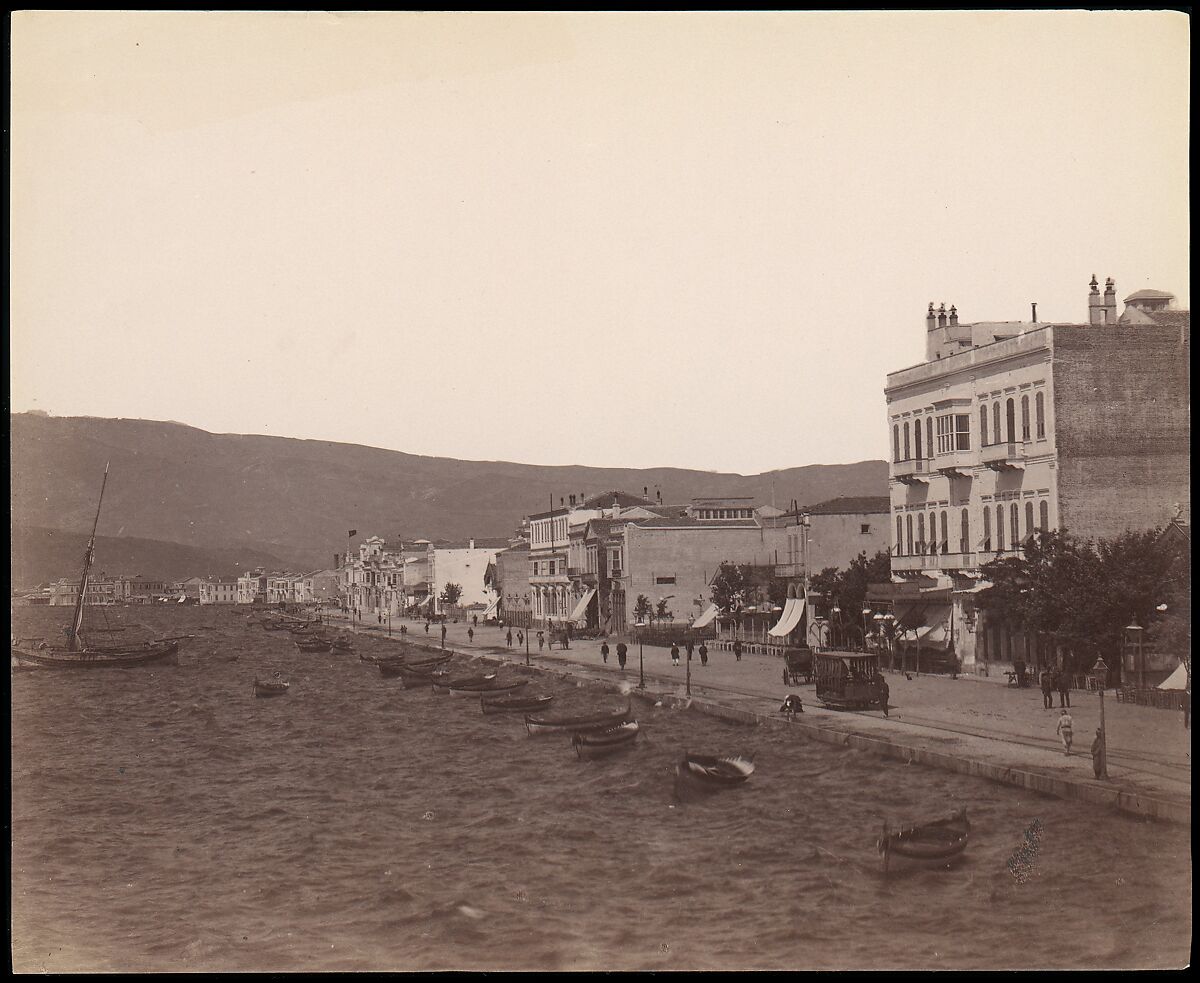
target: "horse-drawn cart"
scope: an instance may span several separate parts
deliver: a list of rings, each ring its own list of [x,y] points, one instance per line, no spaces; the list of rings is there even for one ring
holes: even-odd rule
[[[807,648],[787,648],[784,653],[783,682],[785,686],[796,685],[802,682],[806,684],[811,683],[813,675],[813,659],[812,650]]]

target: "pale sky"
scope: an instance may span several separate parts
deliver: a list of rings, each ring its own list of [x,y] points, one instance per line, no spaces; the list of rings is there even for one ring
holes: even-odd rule
[[[1116,279],[1118,299],[1146,286],[1172,291],[1188,307],[1189,24],[1184,14],[1155,12],[487,14],[31,12],[12,15],[11,401],[14,411],[176,420],[208,430],[328,439],[456,458],[606,466],[674,466],[743,472],[886,457],[888,435],[882,390],[887,372],[923,361],[926,304],[956,304],[962,321],[1027,319],[1083,321],[1090,276]]]

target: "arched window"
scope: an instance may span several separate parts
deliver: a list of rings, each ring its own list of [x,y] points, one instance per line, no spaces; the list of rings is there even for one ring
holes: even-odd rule
[[[1046,434],[1045,425],[1045,405],[1044,392],[1040,391],[1035,394],[1035,406],[1036,434],[1039,439],[1045,438]]]
[[[1015,404],[1013,398],[1008,398],[1006,402],[1007,443],[1016,441],[1015,415]]]
[[[900,455],[900,444],[899,429],[898,425],[893,425],[893,458],[894,462],[898,462],[901,460]]]
[[[901,516],[897,514],[896,519],[896,547],[895,551],[896,555],[902,555],[904,551],[903,520]]]
[[[910,426],[908,422],[905,422],[903,426],[903,440],[904,460],[911,460],[910,445]]]
[[[1031,440],[1029,406],[1029,400],[1027,395],[1021,396],[1021,422],[1022,440],[1027,441]]]
[[[941,513],[941,553],[948,554],[948,514],[944,509]]]
[[[980,420],[981,446],[987,446],[989,442],[988,435],[988,414],[986,406],[980,406]]]
[[[985,506],[983,510],[983,548],[985,552],[990,552],[992,548],[991,527],[991,509]]]
[[[931,459],[934,457],[933,422],[932,415],[926,418],[926,450],[927,458]]]
[[[923,554],[925,551],[925,521],[924,514],[919,514],[917,521],[917,550]]]
[[[929,516],[929,528],[928,547],[927,552],[933,554],[937,552],[938,534],[936,513],[930,511]]]
[[[965,554],[970,552],[970,536],[969,511],[966,507],[961,510],[960,543],[960,553]]]
[[[1005,548],[1004,519],[1004,510],[1002,505],[996,505],[996,528],[997,552],[1003,552]]]
[[[1010,506],[1010,522],[1011,548],[1015,550],[1019,549],[1021,545],[1019,522],[1019,506],[1014,501]]]
[[[924,458],[923,450],[922,431],[922,426],[919,418],[914,423],[915,455],[916,459],[920,460]]]
[[[907,547],[906,552],[908,555],[912,555],[914,551],[913,534],[913,525],[911,514],[906,516]]]
[[[1049,522],[1048,501],[1042,500],[1039,506],[1039,511],[1040,527],[1042,532],[1049,532]]]
[[[1025,514],[1026,536],[1028,538],[1033,536],[1036,531],[1034,521],[1034,508],[1032,500],[1025,503]]]
[[[1003,439],[1001,425],[1001,411],[999,402],[998,401],[993,404],[992,410],[993,420],[993,443],[1002,443]]]

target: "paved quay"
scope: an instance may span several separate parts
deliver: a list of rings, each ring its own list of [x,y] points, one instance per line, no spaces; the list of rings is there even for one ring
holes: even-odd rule
[[[566,671],[612,688],[637,688],[643,671],[647,693],[670,702],[689,703],[693,709],[735,719],[798,728],[809,738],[845,744],[877,753],[1168,821],[1190,823],[1190,730],[1183,728],[1182,713],[1118,703],[1111,690],[1105,698],[1109,780],[1095,780],[1089,748],[1099,723],[1099,695],[1077,690],[1071,694],[1075,739],[1071,756],[1066,755],[1054,729],[1060,712],[1056,693],[1053,709],[1044,709],[1041,689],[1008,687],[1004,676],[936,676],[886,672],[890,691],[888,718],[877,711],[841,712],[820,707],[812,685],[784,686],[780,659],[746,654],[739,663],[730,652],[710,651],[707,667],[693,656],[690,699],[686,692],[686,654],[681,650],[681,666],[672,667],[668,648],[644,646],[641,667],[637,642],[628,641],[629,657],[624,672],[616,665],[616,638],[609,639],[609,662],[602,661],[599,640],[572,640],[569,649],[548,645],[539,651],[535,635],[530,641],[529,663],[536,667]],[[447,624],[446,647],[458,653],[525,663],[525,645],[506,645],[506,629],[480,625],[469,639],[469,623]],[[407,628],[406,641],[440,648],[439,626],[432,623],[426,636],[423,621],[394,619],[391,636],[399,640],[401,623]],[[804,702],[804,713],[792,721],[778,712],[785,695],[795,691]],[[346,619],[325,617],[333,625],[386,636],[387,624],[351,623]]]

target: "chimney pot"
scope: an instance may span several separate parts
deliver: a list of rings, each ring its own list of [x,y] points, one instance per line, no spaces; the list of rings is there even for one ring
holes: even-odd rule
[[[1031,317],[1033,323],[1037,323],[1037,305],[1036,301],[1031,303],[1032,319]]]

